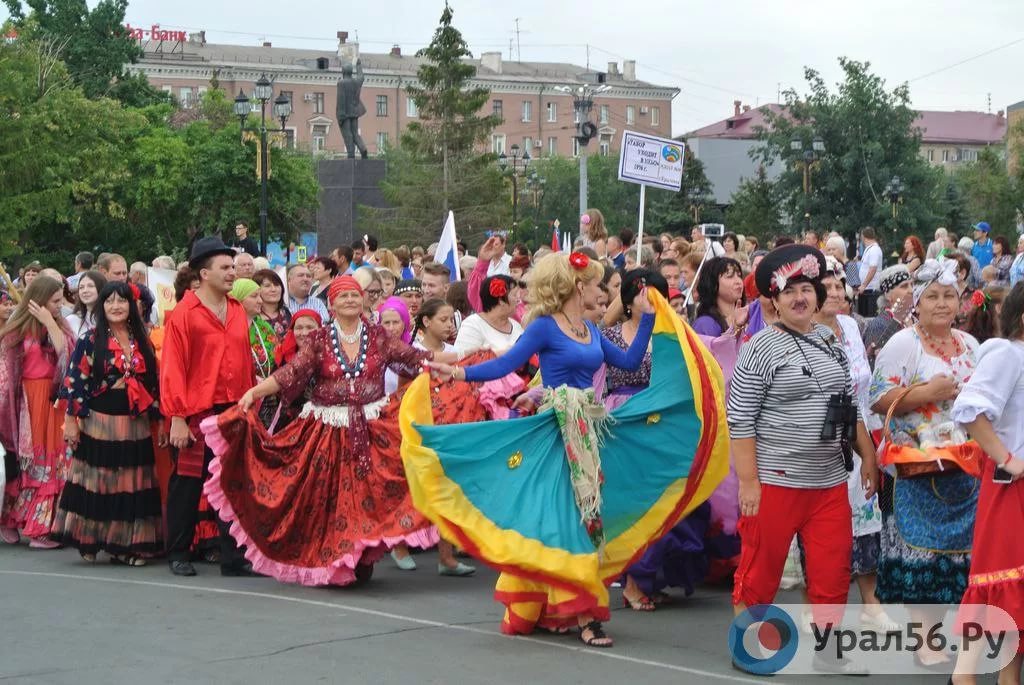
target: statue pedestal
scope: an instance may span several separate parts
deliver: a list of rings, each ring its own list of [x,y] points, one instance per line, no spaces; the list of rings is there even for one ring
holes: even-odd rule
[[[320,160],[318,167],[318,178],[320,186],[320,204],[316,219],[319,253],[325,255],[338,246],[351,244],[355,239],[358,205],[387,208],[379,184],[385,177],[386,163],[381,159],[344,159]]]

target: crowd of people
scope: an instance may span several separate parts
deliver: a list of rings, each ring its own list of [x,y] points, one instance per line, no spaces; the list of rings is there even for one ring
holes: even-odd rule
[[[938,227],[929,245],[910,235],[887,258],[876,231],[866,226],[853,241],[835,233],[776,237],[770,246],[751,236],[657,235],[637,245],[631,230],[610,234],[599,210],[581,215],[578,239],[570,251],[532,250],[495,231],[472,257],[461,243],[457,279],[430,247],[381,247],[371,235],[280,271],[271,268],[241,221],[228,244],[216,236],[196,239],[186,263],[159,256],[152,266],[176,269],[174,308],[160,316],[142,264],[116,254],[78,254],[72,276],[31,262],[0,293],[0,437],[5,452],[0,541],[42,550],[73,546],[87,564],[103,553],[113,563],[135,568],[163,556],[175,576],[196,576],[196,562],[218,563],[223,576],[265,575],[290,584],[341,585],[366,581],[385,555],[401,570],[417,569],[415,550],[438,546],[438,574],[463,578],[475,572],[470,557],[501,570],[494,597],[505,606],[503,632],[576,631],[587,646],[608,648],[609,586],[620,587],[624,607],[651,612],[706,583],[731,583],[734,611],[772,602],[786,576],[797,575],[810,607],[801,628],[834,624],[854,582],[862,601],[861,627],[882,634],[899,630],[884,605],[995,604],[1024,626],[1024,553],[998,533],[1020,522],[1024,502],[1024,355],[1024,235],[1015,247],[980,221],[971,239]],[[914,657],[923,668],[942,669],[955,657],[926,645]],[[849,660],[816,655],[819,671],[858,673]],[[1022,660],[1016,656],[1000,677],[1016,683]]]

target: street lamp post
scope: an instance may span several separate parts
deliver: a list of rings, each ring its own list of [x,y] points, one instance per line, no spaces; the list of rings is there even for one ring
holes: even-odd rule
[[[253,110],[252,98],[260,102],[261,116],[259,131],[260,181],[261,185],[260,196],[260,253],[265,256],[267,249],[268,186],[268,169],[269,163],[268,132],[286,132],[285,124],[292,111],[292,102],[282,93],[274,100],[272,113],[281,123],[280,129],[268,128],[266,120],[266,106],[273,96],[272,82],[262,73],[255,85],[251,100],[241,89],[234,101],[234,113],[239,117],[243,143],[246,119]]]
[[[596,87],[584,84],[573,88],[566,86],[555,87],[555,90],[572,95],[573,100],[574,116],[576,132],[573,137],[578,143],[579,171],[579,209],[580,215],[588,209],[588,184],[586,147],[591,139],[598,135],[598,130],[595,124],[590,121],[594,95],[606,92],[611,89],[607,84]]]
[[[510,148],[511,157],[507,156],[504,152],[500,153],[498,159],[498,164],[503,173],[510,176],[513,184],[512,219],[512,234],[513,240],[516,234],[518,219],[518,179],[521,174],[525,174],[531,161],[529,150],[524,150],[520,156],[520,148],[518,144],[512,144]]]
[[[820,165],[820,160],[825,150],[825,145],[822,138],[815,136],[810,148],[805,148],[803,140],[795,136],[790,143],[790,149],[795,157],[795,163],[802,167],[803,180],[804,202],[805,211],[804,216],[806,230],[811,230],[811,219],[808,205],[811,188],[811,172]]]
[[[902,204],[906,188],[899,176],[893,176],[883,191],[883,196],[891,203],[894,237],[898,237],[898,220],[899,206]]]

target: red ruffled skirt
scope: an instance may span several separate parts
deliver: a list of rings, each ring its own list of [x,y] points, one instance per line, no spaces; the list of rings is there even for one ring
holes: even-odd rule
[[[996,465],[989,459],[984,459],[972,547],[968,587],[962,599],[958,622],[984,620],[984,616],[978,616],[978,609],[971,609],[965,605],[989,605],[997,607],[1008,613],[1018,627],[1024,627],[1024,548],[1010,531],[1024,519],[1024,481],[1019,480],[1009,484],[992,483],[992,476]]]
[[[386,406],[378,419],[368,421],[370,449],[369,469],[363,473],[350,446],[349,430],[329,425],[314,416],[298,419],[271,438],[256,413],[243,414],[236,406],[202,423],[203,432],[215,456],[210,466],[210,476],[204,488],[211,505],[230,526],[230,530],[256,571],[284,582],[312,585],[346,585],[356,581],[355,567],[376,563],[391,546],[402,542],[424,549],[438,543],[437,531],[412,505],[399,448],[401,442],[396,413]]]

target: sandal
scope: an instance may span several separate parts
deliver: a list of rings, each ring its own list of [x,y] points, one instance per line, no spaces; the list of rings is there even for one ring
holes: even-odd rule
[[[81,559],[86,562],[91,564],[95,563],[97,558],[96,554],[80,552]]]
[[[579,640],[589,647],[600,648],[610,648],[614,645],[611,639],[603,630],[602,625],[598,620],[593,620],[580,628]],[[584,635],[589,629],[591,636],[588,638]]]
[[[145,558],[133,555],[114,555],[110,557],[110,563],[114,565],[120,565],[132,567],[141,567],[146,566],[147,562]]]
[[[641,594],[636,599],[631,599],[624,594],[623,595],[623,606],[630,608],[634,611],[641,612],[651,612],[655,611],[657,602],[651,600],[648,596]]]

